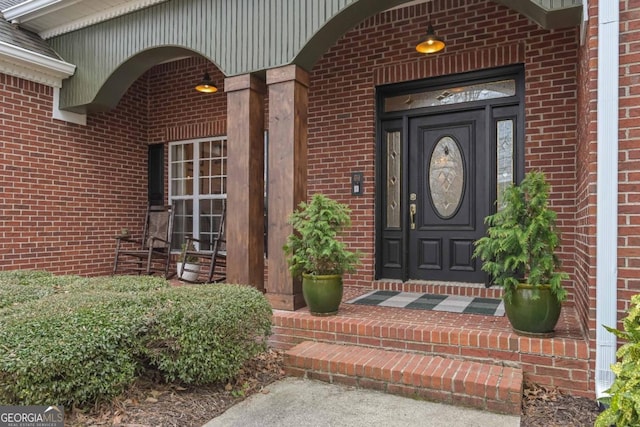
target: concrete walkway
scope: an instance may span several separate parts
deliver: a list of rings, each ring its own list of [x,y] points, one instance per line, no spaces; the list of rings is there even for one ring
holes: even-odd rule
[[[515,416],[499,415],[494,413],[411,399],[379,392],[296,378],[286,378],[267,387],[263,392],[251,396],[208,423],[204,427],[278,427],[282,426],[363,427],[379,426],[392,427],[422,426],[453,427],[519,427],[521,418]]]

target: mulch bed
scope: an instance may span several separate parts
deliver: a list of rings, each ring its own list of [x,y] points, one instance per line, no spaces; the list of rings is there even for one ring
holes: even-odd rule
[[[521,417],[521,426],[526,427],[574,427],[593,426],[596,418],[599,413],[599,408],[597,402],[591,399],[573,396],[562,393],[556,389],[550,389],[533,384],[526,384],[523,395],[523,405]]]
[[[207,386],[182,386],[174,384],[165,384],[149,378],[142,379],[135,383],[125,395],[108,404],[104,404],[92,409],[90,413],[74,410],[65,420],[65,426],[102,426],[153,427],[157,426],[168,427],[191,427],[203,425],[229,408],[254,393],[264,392],[264,387],[284,377],[283,362],[283,352],[270,350],[250,360],[232,382]]]
[[[226,384],[195,387],[185,387],[173,384],[164,384],[149,378],[141,380],[134,384],[126,394],[108,404],[99,405],[90,411],[73,410],[66,418],[65,425],[72,426],[183,427],[201,426],[251,394],[267,392],[263,389],[273,382],[284,378],[283,361],[283,352],[275,350],[270,350],[249,361],[235,380]],[[594,400],[564,394],[554,389],[549,389],[528,383],[524,389],[521,427],[572,427],[593,426],[598,413],[598,407]]]

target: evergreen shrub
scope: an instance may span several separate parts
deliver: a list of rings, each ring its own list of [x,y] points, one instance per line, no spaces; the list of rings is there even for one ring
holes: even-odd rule
[[[141,276],[117,276],[92,279],[32,272],[28,273],[0,273],[0,301],[13,301],[0,310],[0,400],[3,404],[85,406],[109,399],[121,393],[140,376],[157,371],[168,381],[179,381],[186,384],[203,384],[233,378],[247,360],[266,348],[266,340],[271,330],[271,309],[265,297],[254,288],[234,285],[206,285],[194,287],[169,287],[166,280]]]
[[[271,334],[271,308],[265,297],[254,288],[246,286],[217,284],[194,287],[185,287],[173,288],[163,293],[164,301],[148,319],[141,349],[149,364],[160,371],[167,381],[179,381],[189,384],[202,384],[228,380],[236,375],[244,363],[252,357],[266,350],[266,338]]]
[[[147,309],[140,298],[130,298],[122,294],[101,292],[97,293],[56,294],[16,306],[11,311],[5,310],[0,318],[0,400],[6,404],[35,405],[61,404],[67,407],[104,400],[117,395],[134,381],[137,365],[133,350],[140,333],[140,321]]]

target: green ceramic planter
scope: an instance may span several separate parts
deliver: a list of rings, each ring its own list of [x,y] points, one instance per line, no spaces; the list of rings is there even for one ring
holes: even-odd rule
[[[336,314],[342,299],[343,293],[342,275],[315,275],[303,274],[302,288],[304,299],[312,315],[325,316]]]
[[[561,308],[561,304],[552,293],[549,286],[538,286],[540,298],[536,300],[533,299],[533,287],[526,284],[520,284],[513,294],[512,300],[510,303],[505,300],[505,311],[514,331],[519,334],[528,336],[545,337],[552,336],[560,314]]]

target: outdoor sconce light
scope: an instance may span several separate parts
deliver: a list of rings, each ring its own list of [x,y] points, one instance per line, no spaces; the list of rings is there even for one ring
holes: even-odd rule
[[[205,93],[214,93],[218,91],[218,89],[213,82],[210,77],[208,73],[209,72],[205,72],[202,80],[195,88],[197,91]]]
[[[439,52],[445,48],[445,43],[443,40],[436,36],[433,27],[431,23],[431,8],[432,2],[430,2],[428,6],[429,10],[428,19],[429,17],[429,22],[427,30],[426,39],[418,44],[416,47],[416,51],[420,53],[428,54],[435,53]]]

